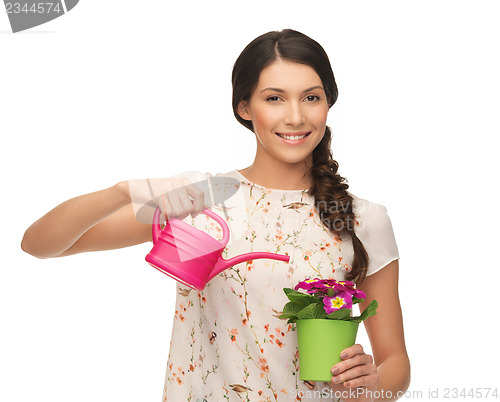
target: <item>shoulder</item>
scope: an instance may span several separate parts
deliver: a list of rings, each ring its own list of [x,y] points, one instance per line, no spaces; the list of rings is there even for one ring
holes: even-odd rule
[[[392,224],[385,206],[381,204],[357,197],[349,193],[353,198],[353,211],[355,216],[354,231],[356,235],[363,245],[369,256],[369,262],[367,275],[371,275],[379,270],[395,259],[399,259],[399,253],[394,233]]]
[[[367,230],[376,232],[387,228],[387,225],[391,224],[387,209],[383,204],[377,203],[361,198],[349,193],[353,199],[353,211],[356,219],[355,230],[358,235],[359,231]],[[392,224],[391,229],[392,231]]]

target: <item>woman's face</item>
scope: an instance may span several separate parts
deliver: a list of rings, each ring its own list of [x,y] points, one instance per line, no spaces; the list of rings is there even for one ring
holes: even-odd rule
[[[249,102],[242,102],[238,112],[243,119],[252,121],[255,134],[258,140],[257,147],[257,153],[269,157],[288,163],[298,163],[308,159],[312,162],[312,152],[322,139],[326,128],[327,115],[329,108],[324,89],[320,78],[313,68],[309,66],[289,61],[278,60],[262,71],[256,88],[252,94]],[[308,134],[304,140],[296,139],[304,134]],[[290,135],[293,139],[282,139],[283,135]]]

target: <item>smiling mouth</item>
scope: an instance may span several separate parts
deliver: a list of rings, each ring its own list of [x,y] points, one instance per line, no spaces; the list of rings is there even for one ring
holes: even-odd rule
[[[311,134],[311,132],[307,132],[305,133],[301,133],[287,134],[275,133],[280,137],[289,140],[297,140],[302,139],[306,137]]]

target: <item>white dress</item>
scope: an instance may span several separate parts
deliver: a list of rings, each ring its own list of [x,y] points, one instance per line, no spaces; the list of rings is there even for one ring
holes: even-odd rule
[[[226,219],[232,236],[223,253],[225,259],[253,251],[262,251],[290,255],[289,263],[268,259],[259,259],[235,265],[213,278],[201,293],[177,283],[176,307],[162,401],[176,402],[261,401],[334,400],[330,394],[320,393],[321,389],[329,389],[327,383],[315,383],[316,394],[299,378],[297,337],[292,324],[277,318],[288,300],[282,290],[308,278],[318,277],[342,280],[351,268],[354,254],[350,237],[339,237],[331,234],[322,224],[314,205],[314,198],[305,190],[282,190],[266,188],[250,182],[236,170],[215,176],[233,177],[241,182],[238,191],[221,206],[215,206],[210,209]],[[399,257],[391,223],[385,207],[351,195],[354,199],[355,231],[370,257],[369,276]],[[184,221],[220,240],[222,236],[221,226],[204,214],[200,214],[195,218],[188,216]],[[187,177],[193,182],[205,180],[213,175],[190,171],[177,176]]]

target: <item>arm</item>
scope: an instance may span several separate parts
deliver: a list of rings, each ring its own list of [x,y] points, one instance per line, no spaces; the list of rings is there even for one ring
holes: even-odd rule
[[[403,322],[398,290],[399,265],[397,259],[374,274],[367,277],[359,289],[364,291],[367,295],[367,300],[359,304],[361,309],[367,308],[369,300],[376,299],[379,304],[376,315],[368,319],[364,323],[371,345],[375,364],[377,368],[379,379],[378,390],[384,390],[384,396],[389,390],[395,397],[400,390],[403,394],[408,388],[410,383],[410,364],[405,345]]]
[[[363,283],[358,288],[366,293],[367,299],[360,304],[360,311],[364,310],[372,299],[376,299],[379,304],[376,315],[367,319],[364,323],[372,347],[373,357],[364,353],[361,345],[355,345],[344,350],[347,354],[341,363],[334,366],[339,368],[339,374],[333,375],[340,378],[338,384],[332,384],[332,388],[339,390],[365,386],[370,393],[366,392],[367,398],[362,398],[358,400],[373,401],[369,396],[374,395],[377,389],[380,393],[381,398],[376,400],[396,400],[399,392],[403,393],[408,389],[410,381],[410,364],[405,345],[402,315],[398,292],[398,283],[399,265],[397,259],[374,274],[367,277]],[[340,384],[347,379],[347,384]],[[390,393],[393,398],[386,398]]]
[[[51,258],[65,256],[83,252],[114,249],[142,243],[151,239],[151,225],[139,222],[135,217],[130,200],[130,195],[127,182],[119,182],[113,186],[102,190],[73,198],[62,203],[35,222],[26,230],[21,243],[21,248],[26,252],[38,258]]]

